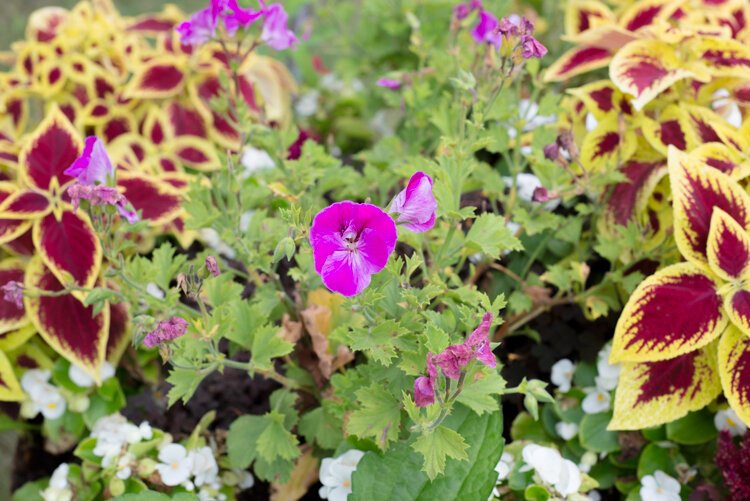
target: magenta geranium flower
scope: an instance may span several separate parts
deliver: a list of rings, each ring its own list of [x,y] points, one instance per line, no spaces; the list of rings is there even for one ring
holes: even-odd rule
[[[201,10],[192,14],[189,20],[183,22],[177,26],[176,30],[180,35],[181,44],[195,47],[204,44],[216,36],[216,30],[218,23],[218,19],[214,14],[214,10],[210,7]]]
[[[114,176],[114,169],[102,141],[97,136],[90,136],[85,139],[84,149],[80,157],[75,160],[64,172],[64,174],[77,178],[77,181],[85,185],[106,184],[108,180]]]
[[[151,348],[163,343],[177,338],[182,336],[186,333],[188,326],[188,322],[180,317],[174,316],[168,320],[160,321],[154,330],[148,333],[143,340],[143,344],[148,347]]]
[[[406,188],[393,199],[388,212],[398,214],[397,222],[413,232],[422,232],[427,231],[433,227],[435,222],[437,203],[432,191],[433,181],[431,177],[424,172],[418,171],[412,175]]]
[[[477,43],[489,43],[497,47],[500,47],[502,43],[502,36],[498,29],[499,25],[498,19],[492,14],[485,10],[480,11],[480,17],[479,22],[472,32],[472,36]]]
[[[345,296],[353,296],[359,294],[369,285],[372,275],[383,269],[395,247],[397,236],[396,225],[389,215],[374,205],[345,201],[335,203],[319,212],[314,218],[310,232],[310,242],[313,249],[315,270],[319,273],[326,287]]]
[[[282,5],[278,4],[273,4],[264,9],[264,16],[263,27],[261,35],[261,40],[271,47],[277,50],[284,50],[290,47],[296,43],[297,39],[294,33],[288,29],[288,16]]]
[[[400,80],[389,78],[381,78],[376,81],[376,85],[380,87],[387,88],[393,90],[399,90],[402,84]]]

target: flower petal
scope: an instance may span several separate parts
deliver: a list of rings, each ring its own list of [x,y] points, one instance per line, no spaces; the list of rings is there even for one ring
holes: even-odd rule
[[[25,297],[26,310],[41,336],[57,352],[72,363],[77,365],[98,381],[101,365],[104,361],[108,336],[110,311],[107,304],[97,316],[92,315],[92,306],[86,307],[71,294],[59,296]],[[26,273],[25,287],[52,292],[57,292],[64,289],[52,271],[46,268],[40,258],[36,258],[29,263]]]
[[[746,425],[750,425],[750,338],[735,328],[730,326],[719,343],[719,373],[724,393],[731,407],[739,417]]]
[[[701,409],[715,399],[722,392],[716,365],[716,342],[706,347],[665,361],[638,363],[627,362],[622,364],[614,404],[614,414],[608,428],[612,430],[636,430],[660,425],[683,417],[689,412]]]
[[[718,207],[724,211],[744,228],[750,228],[750,196],[734,181],[716,169],[708,168],[698,163],[693,157],[681,152],[674,147],[670,147],[668,157],[669,172],[673,198],[675,240],[682,255],[689,261],[702,265],[707,263],[707,245],[711,220],[714,208]]]
[[[725,280],[732,281],[737,279],[749,271],[750,267],[750,238],[745,229],[723,210],[717,207],[713,211],[707,244],[707,255],[709,265],[712,271]]]
[[[718,284],[692,263],[679,263],[665,268],[644,280],[632,294],[624,308],[616,327],[610,361],[649,362],[670,359],[703,347],[719,336],[727,324],[727,320],[722,311],[722,300],[717,291]]]

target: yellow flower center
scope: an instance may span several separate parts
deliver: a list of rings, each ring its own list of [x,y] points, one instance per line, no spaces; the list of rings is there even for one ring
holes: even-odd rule
[[[179,464],[176,462],[174,462],[170,464],[170,466],[173,470],[177,470],[179,468]]]
[[[57,408],[57,404],[53,402],[49,402],[46,407],[50,410],[53,410]]]
[[[342,486],[345,488],[349,488],[351,484],[349,480],[345,480],[342,482]]]
[[[597,396],[597,400],[601,402],[602,401],[605,399],[603,394],[601,393],[600,392]]]
[[[737,425],[736,424],[735,421],[731,418],[728,417],[726,420],[727,424],[729,427],[733,427]]]

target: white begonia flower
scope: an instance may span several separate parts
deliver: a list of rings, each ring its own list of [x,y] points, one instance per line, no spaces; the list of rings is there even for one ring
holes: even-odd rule
[[[49,370],[35,369],[30,369],[25,372],[22,377],[20,382],[23,389],[26,393],[30,393],[34,391],[34,389],[47,383],[51,377],[51,373]]]
[[[518,106],[519,118],[524,121],[522,132],[529,132],[545,125],[554,124],[557,120],[557,115],[539,115],[539,107],[537,103],[528,99],[522,99]],[[517,135],[515,125],[508,128],[508,136],[514,140]]]
[[[312,90],[301,95],[296,102],[294,106],[296,114],[302,117],[308,117],[314,115],[318,109],[319,92],[316,90]]]
[[[153,297],[160,299],[164,299],[165,293],[157,284],[153,282],[149,282],[146,287],[146,292]]]
[[[501,457],[494,470],[498,473],[497,483],[501,482],[506,479],[512,470],[514,464],[514,460],[513,455],[507,452],[503,452]]]
[[[621,369],[620,364],[609,364],[609,358],[611,351],[611,344],[607,343],[598,354],[597,359],[597,370],[598,374],[595,378],[596,386],[603,390],[608,391],[615,390]]]
[[[596,490],[591,491],[587,493],[587,498],[591,501],[601,501],[602,497],[600,493]]]
[[[131,466],[135,460],[135,456],[129,453],[126,453],[118,460],[117,465],[117,470],[116,475],[118,479],[125,480],[131,477],[132,471]]]
[[[578,492],[582,482],[581,473],[576,464],[567,459],[564,459],[561,471],[560,479],[554,484],[554,488],[563,496],[567,496]]]
[[[44,501],[71,501],[73,498],[73,494],[68,482],[69,466],[67,463],[62,463],[56,468],[51,477],[47,488],[39,493]]]
[[[733,409],[727,408],[728,409],[719,410],[714,417],[714,423],[718,431],[729,431],[732,436],[741,436],[747,431],[747,427],[744,422],[741,421]]]
[[[255,482],[254,476],[249,472],[244,470],[242,471],[236,471],[239,478],[238,487],[243,490],[252,488],[254,486]]]
[[[139,426],[138,429],[142,440],[150,440],[153,436],[153,431],[151,425],[147,421],[143,421]]]
[[[679,482],[675,479],[661,471],[657,470],[653,475],[646,475],[641,480],[640,496],[643,501],[681,501],[680,492],[681,488]]]
[[[239,174],[240,179],[245,179],[259,172],[272,169],[275,167],[275,163],[271,156],[266,151],[248,145],[243,151],[240,163],[241,163],[244,169]]]
[[[323,485],[319,491],[319,496],[323,499],[327,499],[331,501],[346,501],[347,497],[352,492],[351,477],[356,468],[358,463],[365,454],[359,450],[353,449],[335,458],[326,458],[322,461],[319,474],[320,481]]]
[[[202,448],[191,450],[188,456],[192,456],[191,460],[192,468],[192,473],[194,477],[194,484],[198,487],[216,482],[218,474],[218,467],[212,449],[207,446],[202,447]]]
[[[192,492],[195,488],[195,486],[193,482],[189,480],[187,480],[181,484],[182,487],[188,491]]]
[[[85,371],[75,364],[71,364],[68,371],[68,375],[73,383],[82,388],[88,388],[94,386],[95,382],[93,378]],[[104,361],[100,369],[99,376],[102,383],[115,375],[115,369],[109,362]]]
[[[558,435],[565,440],[569,440],[576,436],[578,432],[579,426],[575,423],[570,423],[562,421],[555,424],[555,429]]]
[[[712,109],[722,115],[729,124],[736,128],[741,128],[743,121],[743,119],[741,111],[737,103],[731,99],[731,95],[728,90],[723,88],[715,91],[712,95]]]
[[[159,451],[158,459],[162,462],[156,466],[163,483],[168,486],[172,486],[183,485],[187,490],[193,490],[186,485],[189,480],[192,470],[192,456],[190,456],[184,446],[172,443],[165,446]],[[193,487],[191,482],[189,487]]]
[[[585,125],[586,130],[590,132],[595,129],[598,125],[598,121],[594,115],[590,112],[586,114]]]
[[[118,413],[103,417],[97,420],[92,429],[90,436],[97,439],[96,445],[93,450],[93,454],[102,458],[102,464],[105,468],[115,464],[115,460],[119,457],[125,445],[137,443],[141,441],[141,433],[139,428],[132,423],[128,422],[126,418]]]
[[[21,386],[30,399],[24,403],[22,411],[23,416],[31,418],[40,413],[47,419],[56,419],[62,416],[65,412],[67,405],[66,401],[58,388],[48,382],[51,376],[50,370],[31,369],[25,372],[21,379]]]
[[[552,366],[551,371],[551,382],[557,386],[562,392],[567,392],[571,389],[571,385],[575,371],[575,364],[568,359],[561,359]]]
[[[582,400],[582,409],[587,414],[595,414],[609,411],[611,406],[611,398],[610,393],[598,387],[596,388],[591,388],[587,389],[588,395]]]
[[[577,466],[571,461],[562,457],[556,449],[541,446],[534,444],[530,444],[525,446],[522,452],[524,461],[529,467],[533,469],[544,484],[551,486],[562,495],[565,496],[578,492],[581,485],[581,474]]]
[[[207,246],[219,253],[226,256],[231,259],[236,258],[236,252],[227,244],[221,239],[217,231],[212,228],[204,228],[200,230],[201,238]]]

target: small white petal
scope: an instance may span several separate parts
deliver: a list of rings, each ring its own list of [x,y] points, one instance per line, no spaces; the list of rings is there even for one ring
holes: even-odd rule
[[[163,292],[156,283],[151,282],[146,285],[146,292],[152,296],[158,299],[164,299],[165,295],[164,290]]]
[[[566,392],[570,390],[575,370],[575,364],[568,359],[561,359],[552,366],[551,371],[551,382],[557,386],[562,392]]]
[[[561,421],[555,424],[555,429],[558,435],[565,440],[569,440],[576,436],[578,432],[578,425],[575,423],[570,423]]]

